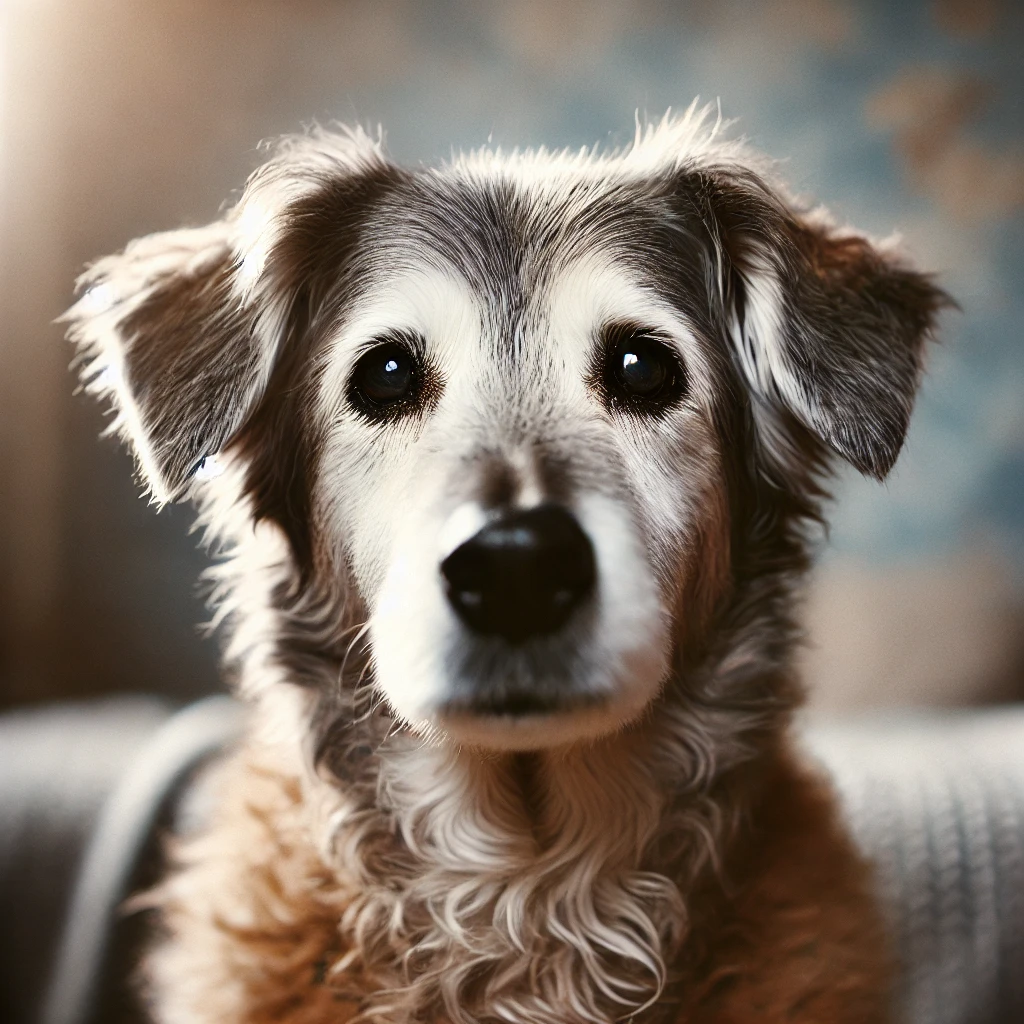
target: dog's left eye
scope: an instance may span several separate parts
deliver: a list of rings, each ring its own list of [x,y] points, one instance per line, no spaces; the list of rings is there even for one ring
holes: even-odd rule
[[[688,390],[686,371],[679,356],[651,331],[630,325],[615,325],[607,329],[605,336],[605,365],[600,389],[613,404],[639,410],[662,408],[682,398]]]
[[[417,358],[407,346],[397,341],[388,341],[371,348],[358,360],[351,376],[349,388],[349,399],[359,410],[371,416],[383,413],[414,400],[422,382],[422,375]]]

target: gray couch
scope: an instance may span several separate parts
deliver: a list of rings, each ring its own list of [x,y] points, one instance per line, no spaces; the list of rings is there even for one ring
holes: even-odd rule
[[[199,766],[238,733],[239,709],[227,698],[212,698],[178,712],[153,699],[128,699],[19,711],[0,719],[0,1020],[29,1024],[116,1024],[140,1019],[126,968],[148,922],[118,914],[123,894],[152,880],[157,867],[158,837],[173,818],[189,813],[188,784]],[[902,997],[910,1024],[1007,1024],[1024,1021],[1024,707],[983,712],[890,716],[804,729],[805,746],[835,777],[854,831],[875,864],[905,969]]]

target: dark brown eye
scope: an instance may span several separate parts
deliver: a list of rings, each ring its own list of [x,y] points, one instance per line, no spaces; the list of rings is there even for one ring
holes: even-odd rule
[[[348,389],[349,402],[362,413],[375,419],[414,407],[425,379],[420,362],[409,346],[399,341],[386,341],[372,348],[361,356],[353,370]]]
[[[686,373],[679,355],[652,331],[632,325],[614,325],[606,330],[604,339],[606,358],[602,384],[605,395],[612,404],[639,412],[650,412],[663,409],[684,397],[688,389]]]

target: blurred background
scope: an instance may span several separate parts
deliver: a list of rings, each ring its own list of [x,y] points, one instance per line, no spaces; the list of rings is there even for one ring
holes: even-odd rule
[[[101,411],[74,390],[69,349],[53,321],[69,303],[81,265],[142,233],[209,220],[260,160],[256,143],[316,119],[384,125],[391,155],[404,162],[430,161],[478,144],[571,146],[629,141],[637,110],[655,117],[696,97],[716,101],[754,143],[785,163],[790,182],[856,225],[882,236],[898,230],[918,263],[935,270],[963,310],[946,316],[904,456],[885,487],[841,476],[832,534],[808,598],[806,666],[814,710],[822,714],[881,707],[979,703],[1024,698],[1024,50],[1024,3],[993,0],[776,0],[756,3],[666,0],[70,0],[6,0],[0,8],[0,332],[0,707],[142,689],[182,700],[219,688],[216,645],[196,629],[206,614],[196,588],[202,566],[188,508],[150,509],[132,481],[130,460],[102,431]]]

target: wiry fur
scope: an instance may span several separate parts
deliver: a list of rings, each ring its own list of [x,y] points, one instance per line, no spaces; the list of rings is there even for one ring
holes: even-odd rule
[[[88,271],[86,295],[68,315],[90,389],[107,393],[157,501],[192,494],[217,554],[214,601],[231,638],[226,657],[253,712],[249,739],[220,775],[214,820],[177,851],[178,867],[157,895],[169,934],[148,959],[147,975],[155,1017],[162,1021],[532,1022],[768,1020],[865,1022],[887,1019],[888,965],[865,869],[835,820],[828,793],[791,760],[785,728],[800,691],[789,666],[794,591],[804,573],[833,452],[878,477],[888,472],[903,440],[927,336],[944,296],[889,251],[802,209],[773,183],[768,165],[696,110],[643,129],[622,153],[473,152],[438,170],[400,171],[366,135],[317,132],[284,142],[218,225],[143,239]],[[546,501],[572,506],[596,545],[602,585],[596,609],[549,643],[483,656],[450,621],[430,573],[440,549],[464,539],[492,503]],[[602,408],[593,335],[624,314],[659,332],[684,358],[692,383],[685,403],[651,424]],[[414,332],[431,379],[415,418],[370,429],[346,408],[346,383],[357,355],[388,329]],[[444,699],[482,680],[499,690],[525,680],[600,697],[598,710],[498,727],[446,719]]]

